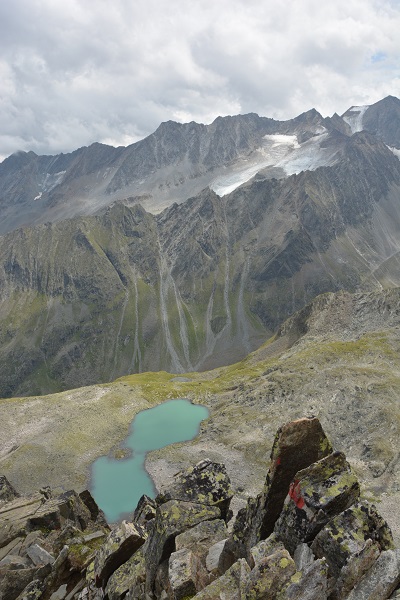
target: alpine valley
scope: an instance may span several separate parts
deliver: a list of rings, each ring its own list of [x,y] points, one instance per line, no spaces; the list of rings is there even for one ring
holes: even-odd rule
[[[313,110],[283,123],[253,115],[219,118],[210,125],[163,123],[153,135],[127,148],[113,148],[96,144],[67,155],[49,157],[26,153],[14,154],[0,164],[0,216],[3,235],[0,239],[0,395],[5,396],[42,394],[107,381],[136,372],[167,370],[176,373],[204,370],[238,361],[272,335],[286,318],[321,293],[343,289],[350,291],[376,291],[400,285],[400,100],[389,97],[370,107],[353,107],[341,117],[324,118]]]
[[[28,496],[47,484],[59,493],[72,488],[80,491],[88,486],[91,464],[100,455],[117,455],[135,414],[169,398],[186,398],[206,406],[211,413],[194,440],[149,453],[146,466],[158,488],[173,480],[173,474],[203,459],[224,463],[233,487],[234,510],[260,491],[276,429],[284,422],[312,415],[318,418],[336,450],[344,451],[367,499],[376,501],[399,546],[400,450],[400,99],[390,96],[371,106],[352,106],[341,116],[323,117],[314,109],[288,121],[278,121],[253,114],[217,118],[211,125],[164,123],[150,136],[130,146],[115,148],[96,143],[66,155],[47,156],[18,152],[0,163],[0,398],[0,471],[19,492]]]

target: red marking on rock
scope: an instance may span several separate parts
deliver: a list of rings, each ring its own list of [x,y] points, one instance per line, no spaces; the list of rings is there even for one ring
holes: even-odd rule
[[[282,458],[278,457],[275,462],[275,465],[278,466],[281,464],[281,459]]]
[[[289,491],[289,495],[290,497],[294,502],[299,509],[303,509],[305,503],[304,499],[301,494],[300,484],[299,480],[295,480],[290,484]]]

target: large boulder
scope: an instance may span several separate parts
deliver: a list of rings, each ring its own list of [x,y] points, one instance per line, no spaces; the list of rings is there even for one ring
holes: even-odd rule
[[[140,585],[145,583],[146,576],[145,557],[145,545],[143,545],[124,563],[110,576],[105,591],[109,600],[119,600],[125,597],[125,596],[130,589],[135,589]]]
[[[275,526],[275,533],[282,542],[292,555],[300,542],[311,542],[328,521],[356,502],[359,496],[359,484],[343,453],[335,452],[317,462],[305,469],[298,472],[291,484],[288,496],[280,516]]]
[[[169,558],[171,554],[175,549],[175,539],[178,535],[204,521],[208,521],[221,518],[221,509],[217,506],[210,506],[203,504],[175,500],[171,500],[162,504],[157,508],[155,520],[146,550],[147,578],[146,584],[149,593],[152,592],[158,565],[163,561]]]
[[[349,594],[346,600],[386,600],[391,594],[400,584],[400,549],[384,551],[375,563],[366,573],[363,578]]]
[[[193,597],[193,600],[219,600],[223,599],[230,600],[243,600],[246,596],[246,592],[248,584],[248,579],[250,572],[250,568],[244,559],[240,559],[231,566],[226,572],[226,573],[207,586],[201,591]]]
[[[95,556],[94,570],[96,586],[105,588],[109,578],[115,570],[128,560],[144,543],[146,539],[146,534],[143,528],[137,525],[122,520],[122,524],[112,531],[105,542],[97,552]]]
[[[204,521],[178,535],[175,539],[175,544],[176,550],[186,548],[195,552],[198,557],[204,562],[208,554],[210,547],[226,539],[228,534],[225,521],[220,519],[209,521]]]
[[[327,583],[328,568],[324,559],[318,559],[306,567],[300,572],[296,572],[287,586],[277,595],[277,600],[327,600],[328,596],[328,581]]]
[[[335,581],[335,598],[339,599],[346,598],[348,594],[377,560],[382,550],[388,550],[394,547],[391,531],[384,519],[378,514],[374,506],[365,501],[361,501],[349,508],[329,522],[316,537],[312,544],[312,550],[317,557],[326,559],[329,569],[329,574]]]
[[[296,566],[286,549],[279,549],[258,562],[249,574],[245,596],[246,600],[273,600],[277,597],[278,593],[282,591],[291,580],[296,572]]]
[[[314,417],[300,419],[283,425],[276,434],[270,458],[270,465],[262,493],[255,498],[250,498],[246,508],[239,511],[230,540],[226,547],[226,551],[232,562],[239,557],[245,557],[250,561],[250,548],[256,545],[258,541],[265,539],[273,532],[276,521],[280,514],[291,483],[296,473],[332,453],[332,447],[322,428],[318,419]]]
[[[185,471],[178,473],[171,484],[160,492],[156,499],[156,503],[159,505],[172,500],[178,500],[188,502],[192,502],[209,506],[219,506],[222,518],[226,518],[227,513],[231,499],[233,494],[229,478],[226,472],[225,465],[205,459]]]
[[[183,548],[171,554],[168,563],[168,589],[170,597],[174,600],[180,600],[192,596],[207,585],[209,581],[206,571],[199,558],[196,554],[187,548]]]

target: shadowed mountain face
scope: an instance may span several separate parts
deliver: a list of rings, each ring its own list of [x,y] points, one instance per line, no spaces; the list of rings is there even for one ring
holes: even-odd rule
[[[380,139],[364,131],[350,135],[350,125],[339,117],[330,119],[341,126],[329,129],[314,110],[292,121],[279,125],[281,133],[264,133],[276,123],[253,115],[216,120],[211,127],[224,129],[220,135],[215,135],[206,153],[193,142],[192,151],[199,149],[202,165],[225,161],[229,155],[229,138],[236,157],[262,135],[266,145],[261,160],[252,158],[254,168],[263,164],[257,175],[242,185],[244,166],[230,171],[225,181],[220,173],[219,188],[235,187],[233,192],[218,195],[209,188],[180,204],[174,204],[156,216],[136,204],[116,203],[99,214],[17,230],[0,237],[0,332],[1,396],[35,394],[109,380],[127,373],[149,370],[184,372],[230,363],[246,355],[276,330],[283,320],[321,292],[340,290],[371,290],[400,285],[400,160]],[[134,149],[110,149],[97,145],[68,156],[54,157],[53,175],[65,171],[65,180],[53,188],[52,204],[56,211],[66,200],[57,205],[56,197],[68,179],[73,189],[72,171],[83,177],[100,162],[106,166]],[[166,161],[184,156],[191,129],[197,137],[206,126],[165,124],[153,135],[138,144],[155,144],[155,139],[166,140],[175,127],[178,132],[159,155],[153,150],[161,170]],[[21,174],[27,169],[34,177],[40,162],[51,158],[26,155],[11,156],[1,167],[10,160]],[[272,153],[280,159],[273,165],[264,164]],[[21,175],[18,189],[27,190],[27,182]],[[99,152],[95,161],[90,152]],[[230,122],[229,136],[224,127]]]

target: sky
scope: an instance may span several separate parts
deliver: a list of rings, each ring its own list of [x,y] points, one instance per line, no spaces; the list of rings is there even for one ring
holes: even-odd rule
[[[278,119],[291,118],[314,107],[324,116],[343,112],[352,105],[371,104],[388,95],[400,96],[400,0],[48,0],[0,0],[0,160],[19,150],[48,154],[67,152],[94,142],[126,146],[153,132],[162,121],[170,121],[211,123],[217,116],[253,112]]]

